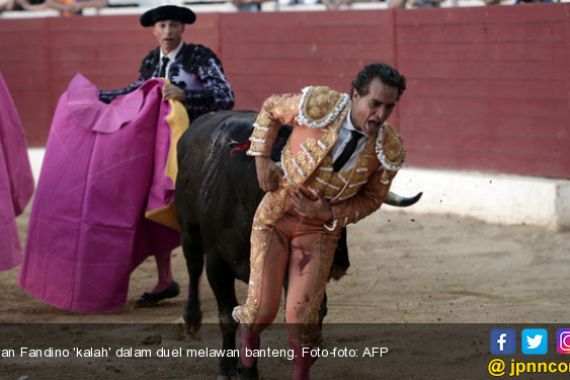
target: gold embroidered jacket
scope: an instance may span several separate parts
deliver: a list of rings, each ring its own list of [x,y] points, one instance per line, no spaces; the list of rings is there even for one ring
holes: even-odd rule
[[[387,196],[392,180],[403,163],[405,153],[402,140],[391,125],[386,123],[379,129],[378,135],[369,137],[356,165],[349,169],[337,173],[333,171],[332,158],[332,148],[337,140],[339,131],[351,107],[350,95],[337,92],[327,87],[305,87],[301,94],[273,95],[265,101],[254,125],[254,130],[250,138],[251,144],[247,154],[251,156],[269,156],[280,127],[284,124],[292,124],[293,130],[283,150],[281,160],[286,179],[283,188],[267,195],[272,198],[271,205],[263,210],[258,209],[256,219],[269,224],[277,220],[283,211],[286,186],[297,187],[301,185],[320,192],[331,203],[334,221],[326,227],[332,231],[351,223],[355,223],[378,209]]]

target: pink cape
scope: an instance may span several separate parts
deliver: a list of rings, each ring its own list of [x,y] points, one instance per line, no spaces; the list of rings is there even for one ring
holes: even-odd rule
[[[78,312],[96,312],[113,310],[122,307],[126,300],[130,273],[150,254],[167,254],[181,242],[177,231],[145,219],[144,214],[152,201],[154,207],[167,205],[173,201],[173,183],[164,173],[170,142],[170,130],[166,118],[172,106],[161,98],[163,80],[149,79],[136,91],[118,98],[109,105],[98,101],[98,89],[79,73],[73,79],[58,103],[50,131],[43,165],[31,214],[25,258],[20,277],[21,287],[43,301],[57,307]],[[157,197],[151,194],[159,194],[163,202],[157,202]]]
[[[33,194],[34,186],[34,181],[28,158],[26,140],[21,121],[2,75],[0,74],[0,207],[0,271],[10,269],[21,263],[21,254],[17,226],[14,218],[21,214]]]

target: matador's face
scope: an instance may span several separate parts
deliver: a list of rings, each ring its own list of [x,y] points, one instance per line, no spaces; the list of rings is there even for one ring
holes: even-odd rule
[[[182,39],[182,35],[184,31],[184,24],[177,20],[162,20],[155,23],[153,27],[153,33],[157,39],[158,42],[163,53],[167,54],[177,48],[180,43]]]
[[[353,89],[352,98],[353,103],[351,113],[351,121],[355,127],[369,135],[375,135],[380,126],[386,121],[391,114],[398,100],[398,88],[383,84],[379,78],[374,78],[370,83],[367,95],[360,95],[357,91]]]

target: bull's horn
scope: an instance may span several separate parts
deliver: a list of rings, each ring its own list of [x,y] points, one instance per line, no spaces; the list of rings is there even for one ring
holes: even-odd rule
[[[389,205],[397,207],[407,207],[413,205],[419,201],[423,194],[423,192],[419,192],[419,193],[412,197],[404,197],[390,191],[389,192],[384,202]]]

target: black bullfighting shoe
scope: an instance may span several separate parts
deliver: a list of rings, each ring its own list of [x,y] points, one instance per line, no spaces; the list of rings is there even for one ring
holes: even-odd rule
[[[171,298],[178,296],[180,292],[179,285],[177,282],[173,281],[168,288],[163,291],[159,293],[151,293],[145,292],[136,302],[136,307],[151,307],[155,306],[164,299]]]

